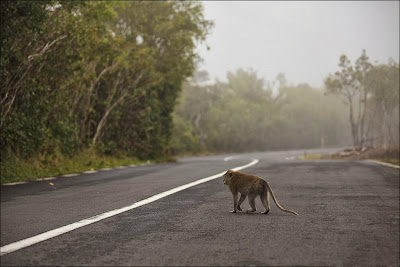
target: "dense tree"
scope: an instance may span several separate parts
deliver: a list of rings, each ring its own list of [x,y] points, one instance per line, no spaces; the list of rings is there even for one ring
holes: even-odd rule
[[[342,97],[349,109],[349,120],[353,141],[353,145],[356,146],[362,145],[365,138],[365,132],[364,123],[366,111],[366,105],[368,93],[365,83],[365,78],[366,74],[370,69],[372,65],[368,62],[368,58],[364,49],[362,54],[356,61],[355,66],[351,66],[351,62],[346,55],[341,55],[339,62],[340,71],[335,72],[335,74],[327,77],[324,82],[327,90],[327,92],[339,95]]]
[[[346,104],[349,108],[349,119],[354,146],[376,145],[376,140],[380,139],[379,146],[386,148],[398,144],[398,127],[398,118],[396,108],[398,109],[399,93],[399,74],[398,63],[392,63],[385,65],[379,65],[375,66],[370,63],[364,49],[361,56],[356,61],[354,67],[344,54],[341,56],[339,66],[341,70],[330,76],[325,79],[325,84],[328,92],[342,96]],[[366,119],[368,114],[368,120]]]
[[[30,157],[36,154],[71,155],[79,149],[93,148],[98,151],[113,154],[120,152],[144,158],[162,157],[167,151],[172,132],[172,113],[184,79],[192,74],[197,57],[195,46],[204,41],[212,23],[204,19],[201,2],[156,1],[111,2],[107,1],[49,1],[43,2],[7,1],[1,3],[1,117],[2,156]]]
[[[399,144],[399,75],[400,75],[398,63],[392,63],[385,65],[383,64],[375,66],[366,74],[365,81],[366,87],[369,93],[370,91],[370,96],[367,102],[368,109],[368,130],[367,132],[368,138],[372,144],[376,144],[386,149],[387,148],[400,145]]]

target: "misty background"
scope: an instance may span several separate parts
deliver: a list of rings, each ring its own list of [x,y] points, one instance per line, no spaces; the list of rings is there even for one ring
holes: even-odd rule
[[[216,22],[205,44],[199,45],[198,50],[200,55],[204,60],[200,67],[208,72],[211,80],[217,79],[226,81],[226,73],[241,68],[252,68],[257,71],[258,75],[267,80],[273,80],[278,73],[284,73],[291,84],[307,83],[314,87],[323,87],[323,81],[327,74],[337,71],[338,59],[342,54],[346,54],[352,61],[356,60],[364,48],[370,58],[371,63],[387,63],[389,58],[399,60],[399,1],[230,1],[203,1],[205,18]]]
[[[173,147],[180,151],[254,151],[286,149],[303,149],[317,147],[398,147],[399,130],[398,106],[399,84],[398,80],[399,36],[399,2],[388,1],[352,2],[292,2],[250,1],[219,2],[203,1],[205,18],[216,22],[206,42],[197,49],[203,60],[199,62],[196,76],[184,84],[182,97],[175,114],[175,130]]]

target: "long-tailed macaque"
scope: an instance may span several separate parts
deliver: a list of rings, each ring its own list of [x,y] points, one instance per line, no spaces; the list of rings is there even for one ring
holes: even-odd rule
[[[252,212],[256,211],[255,200],[256,197],[259,196],[263,205],[265,208],[264,214],[268,213],[270,209],[269,200],[269,194],[271,194],[273,200],[276,205],[280,210],[298,215],[296,212],[283,208],[277,201],[271,188],[268,182],[262,178],[258,176],[244,173],[243,172],[228,170],[224,175],[224,184],[228,186],[231,191],[233,195],[234,203],[234,209],[229,212],[236,213],[237,210],[242,211],[240,206],[247,196],[251,207],[246,212]],[[238,201],[238,193],[242,194],[241,195]]]

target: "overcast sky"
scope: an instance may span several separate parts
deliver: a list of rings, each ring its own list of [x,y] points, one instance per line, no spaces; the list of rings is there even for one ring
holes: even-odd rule
[[[247,69],[251,68],[257,71],[258,76],[268,81],[273,81],[278,73],[284,73],[289,83],[296,85],[300,83],[307,83],[314,87],[323,87],[323,79],[329,74],[338,70],[339,55],[345,54],[353,62],[359,57],[364,48],[372,63],[387,63],[390,57],[399,62],[399,1],[334,1],[330,2],[324,1],[284,1],[280,2],[264,1],[203,1],[205,19],[214,20],[215,25],[207,39],[210,50],[206,50],[205,45],[199,46],[198,50],[204,61],[199,68],[209,72],[211,82],[217,78],[222,81],[226,81],[226,73],[241,68]]]

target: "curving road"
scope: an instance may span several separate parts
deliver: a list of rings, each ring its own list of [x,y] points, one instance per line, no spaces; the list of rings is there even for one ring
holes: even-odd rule
[[[158,265],[189,266],[219,265],[228,266],[249,265],[274,266],[279,265],[356,266],[399,266],[399,170],[365,161],[298,161],[293,158],[303,155],[304,151],[286,151],[235,155],[226,155],[180,159],[177,163],[160,164],[104,170],[94,173],[85,173],[70,177],[59,177],[53,180],[31,182],[26,184],[1,187],[1,265],[53,265],[85,265],[140,266]],[[282,212],[272,205],[270,213],[266,215],[261,214],[262,206],[259,199],[255,200],[258,210],[255,214],[238,213],[231,215],[232,196],[218,174],[230,168],[244,167],[243,171],[259,175],[269,180],[279,202],[283,207],[297,211],[299,216]],[[209,177],[209,181],[194,185],[190,183]],[[71,226],[79,224],[79,228],[72,230]],[[243,205],[245,209],[249,206],[246,199]],[[49,233],[59,233],[52,238]],[[42,242],[37,237],[44,237]],[[322,151],[306,151],[312,153]]]

